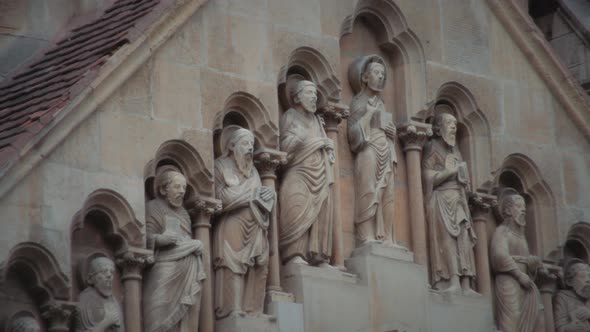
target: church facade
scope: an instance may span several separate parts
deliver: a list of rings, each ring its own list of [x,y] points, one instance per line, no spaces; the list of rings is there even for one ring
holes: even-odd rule
[[[572,280],[583,272],[572,262],[590,264],[590,101],[580,84],[562,64],[530,16],[524,0],[304,0],[104,0],[93,17],[77,20],[39,53],[0,80],[0,323],[5,331],[395,331],[567,331],[568,324],[590,324],[590,315],[563,321],[555,314],[553,298],[561,291],[586,296]]]

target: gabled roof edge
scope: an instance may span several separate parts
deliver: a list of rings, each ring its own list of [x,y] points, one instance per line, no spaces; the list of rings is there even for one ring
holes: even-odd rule
[[[115,52],[101,68],[91,84],[87,87],[60,112],[58,116],[21,150],[18,157],[0,170],[0,198],[6,194],[17,184],[62,142],[81,123],[89,116],[117,89],[130,78],[133,73],[151,57],[156,50],[178,30],[207,0],[179,0],[132,43],[125,45]]]
[[[515,0],[486,0],[489,6],[528,59],[544,82],[548,86],[575,124],[582,132],[586,139],[590,142],[590,100],[581,86],[568,69],[562,64],[545,38],[532,19]]]

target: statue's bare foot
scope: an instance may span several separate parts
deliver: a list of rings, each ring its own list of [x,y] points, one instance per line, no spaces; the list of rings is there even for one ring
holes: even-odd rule
[[[323,262],[319,264],[318,267],[322,268],[326,268],[331,269],[338,270],[338,268],[326,262]]]
[[[452,285],[448,287],[448,288],[440,290],[442,293],[451,294],[460,294],[461,292],[461,287],[457,285]]]
[[[382,240],[374,239],[368,239],[363,241],[362,240],[361,246],[369,245],[370,244],[380,244],[384,242]]]
[[[294,264],[305,265],[309,265],[303,258],[299,256],[296,256],[289,260],[287,264]]]
[[[470,288],[464,288],[462,291],[464,296],[469,296],[480,297],[481,295],[481,294],[477,292]]]

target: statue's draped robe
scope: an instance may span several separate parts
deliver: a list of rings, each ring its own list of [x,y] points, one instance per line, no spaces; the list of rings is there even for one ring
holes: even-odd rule
[[[155,264],[147,271],[144,286],[143,306],[144,330],[148,332],[193,332],[198,321],[198,311],[191,306],[200,306],[201,291],[201,282],[205,277],[201,259],[202,245],[200,241],[191,239],[191,225],[188,213],[182,208],[173,210],[169,207],[168,203],[161,199],[155,199],[146,204],[146,225],[148,248],[155,248],[154,253]],[[155,249],[156,237],[165,232],[174,232],[180,239],[177,244]],[[178,220],[180,228],[167,230],[167,221]]]
[[[590,331],[590,320],[582,321],[573,318],[572,316],[577,309],[585,307],[590,311],[590,300],[586,300],[579,296],[572,290],[560,290],[555,296],[553,300],[554,318],[556,332],[566,332],[566,326],[574,322],[578,322],[584,327],[586,331]]]
[[[300,256],[313,264],[324,262],[329,262],[332,251],[333,212],[333,197],[332,192],[333,176],[332,163],[328,152],[323,148],[326,135],[318,115],[313,115],[309,122],[305,115],[294,109],[290,109],[281,117],[281,150],[288,152],[288,163],[284,172],[279,195],[280,200],[279,239],[280,251],[283,263],[296,256]],[[303,130],[303,135],[298,135],[298,130]]]
[[[258,172],[254,167],[250,176],[246,177],[239,171],[233,159],[229,157],[223,157],[216,160],[215,165],[215,174],[216,196],[221,200],[224,210],[217,223],[214,235],[213,264],[216,272],[215,295],[215,310],[217,317],[224,317],[231,313],[237,306],[246,312],[262,313],[264,302],[265,287],[268,270],[269,247],[267,233],[269,222],[269,212],[261,208],[254,199],[257,188],[262,186]],[[235,277],[245,279],[242,290],[236,287]],[[241,292],[242,303],[235,304],[236,292]]]
[[[106,331],[108,332],[124,332],[124,322],[123,317],[119,303],[115,300],[113,296],[105,297],[98,293],[96,289],[92,287],[88,287],[80,293],[79,298],[78,314],[77,317],[74,330],[77,332],[92,332],[103,320],[107,311],[118,312],[120,327],[112,327]]]
[[[447,145],[442,139],[438,138],[428,142],[424,148],[422,165],[425,197],[426,213],[428,224],[430,251],[430,260],[432,279],[433,284],[451,279],[452,274],[467,277],[472,277],[476,274],[473,248],[476,238],[469,211],[465,185],[459,182],[455,176],[451,176],[441,183],[435,186],[436,179],[445,169],[445,161],[447,157],[453,157],[460,161],[463,160],[458,149]]]
[[[512,230],[507,224],[502,224],[496,230],[492,238],[490,249],[490,262],[495,275],[496,316],[499,329],[504,332],[537,332],[540,327],[536,324],[539,317],[543,315],[540,293],[535,285],[530,289],[524,289],[509,271],[519,270],[528,275],[534,280],[534,271],[529,271],[528,265],[521,260],[530,256],[528,246],[524,235]]]
[[[355,216],[355,223],[357,227],[357,236],[362,242],[372,236],[379,240],[392,240],[392,229],[394,194],[393,163],[397,162],[396,154],[391,140],[387,138],[383,129],[371,128],[371,118],[374,113],[369,113],[366,108],[370,98],[366,93],[361,93],[354,98],[351,104],[351,114],[348,120],[348,140],[352,151],[356,154],[354,167],[355,173],[355,193],[356,197]],[[383,103],[379,97],[379,108],[377,112],[385,112]],[[368,221],[375,224],[367,225]]]

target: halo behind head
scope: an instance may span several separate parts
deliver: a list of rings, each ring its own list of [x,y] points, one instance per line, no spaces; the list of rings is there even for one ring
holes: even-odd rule
[[[381,56],[374,54],[370,55],[362,56],[353,61],[348,70],[348,79],[354,94],[358,94],[362,89],[364,84],[362,78],[363,74],[368,68],[371,63],[379,63],[384,66],[385,69],[387,68],[385,61]],[[385,70],[385,78],[385,82],[387,79],[387,70]]]

